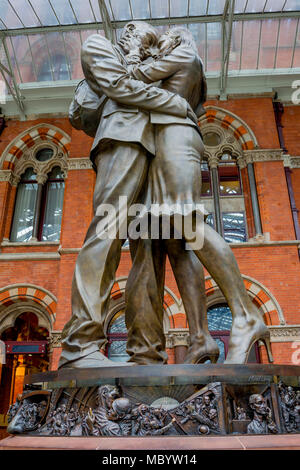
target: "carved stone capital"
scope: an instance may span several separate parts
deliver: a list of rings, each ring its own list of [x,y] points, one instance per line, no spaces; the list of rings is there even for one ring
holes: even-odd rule
[[[0,182],[8,182],[13,186],[17,186],[20,180],[20,176],[14,175],[14,173],[10,170],[0,170]]]
[[[54,348],[60,348],[61,346],[61,338],[62,332],[60,331],[52,331],[50,336],[49,337],[49,346],[51,351]]]
[[[219,158],[215,155],[209,155],[208,158],[209,167],[212,169],[215,168],[217,168],[219,163]]]
[[[173,330],[169,330],[168,334],[166,335],[167,343],[167,348],[171,349],[177,346],[184,346],[188,347],[190,343],[190,340],[189,329],[171,329]]]

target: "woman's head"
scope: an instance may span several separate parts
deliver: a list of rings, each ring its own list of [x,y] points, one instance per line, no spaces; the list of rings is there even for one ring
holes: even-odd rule
[[[171,52],[174,49],[180,45],[191,48],[197,51],[197,47],[192,34],[187,28],[179,27],[175,27],[170,29],[161,35],[158,42],[159,46],[160,54],[164,55]]]

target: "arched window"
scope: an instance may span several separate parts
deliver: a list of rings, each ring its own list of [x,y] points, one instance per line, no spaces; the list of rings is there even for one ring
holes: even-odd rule
[[[15,205],[13,222],[11,232],[11,241],[20,242],[24,242],[28,241],[32,238],[36,207],[38,188],[38,184],[36,180],[36,175],[32,168],[28,168],[21,177],[17,192]]]
[[[35,239],[39,241],[58,241],[60,236],[64,190],[64,180],[62,170],[58,167],[54,167],[48,175],[46,183],[42,184],[37,182],[36,175],[32,168],[27,169],[22,176],[18,186],[10,239],[13,242],[26,242]],[[41,156],[40,154],[40,158],[47,158]]]
[[[226,241],[230,243],[238,243],[247,241],[247,234],[245,208],[240,171],[235,153],[231,152],[227,144],[228,140],[232,141],[234,139],[225,135],[223,131],[214,128],[203,131],[203,140],[206,150],[204,159],[202,163],[202,192],[203,202],[209,215],[206,220],[207,223],[215,228]]]
[[[231,311],[229,307],[226,303],[220,303],[212,306],[208,308],[207,313],[208,327],[211,335],[217,343],[220,351],[220,355],[218,361],[220,363],[224,362],[228,352],[229,340],[230,336],[230,332],[232,324],[232,315]],[[259,362],[259,356],[258,347],[256,343],[250,351],[248,359],[248,363],[255,363]]]
[[[125,313],[124,309],[123,309],[116,313],[110,322],[108,328],[108,342],[106,352],[107,357],[113,361],[120,362],[125,362],[128,360],[129,356],[126,351],[127,334],[127,330],[125,322]]]
[[[39,326],[39,321],[37,316],[29,310],[20,314],[16,319],[13,326],[4,330],[0,338],[5,343],[6,351],[6,363],[2,366],[1,377],[0,415],[6,415],[10,404],[15,402],[17,395],[23,392],[23,383],[25,375],[47,371],[49,367],[49,363],[48,342],[49,332],[46,328]]]
[[[68,80],[70,79],[70,74],[69,69],[68,60],[66,56],[61,54],[57,54],[51,58],[51,62],[49,58],[44,61],[40,68],[38,72],[37,81]]]

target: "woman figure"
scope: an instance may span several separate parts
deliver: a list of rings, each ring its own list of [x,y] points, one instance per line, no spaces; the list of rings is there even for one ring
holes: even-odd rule
[[[201,160],[204,148],[197,125],[190,120],[183,120],[182,124],[166,124],[166,116],[157,115],[152,121],[155,125],[156,156],[152,159],[149,170],[147,202],[154,204],[176,206],[184,217],[193,215],[195,228],[197,204],[201,204]],[[263,341],[267,349],[269,361],[273,361],[270,346],[270,334],[258,310],[248,296],[235,258],[229,246],[213,228],[205,223],[196,230],[204,229],[204,243],[201,249],[195,248],[194,253],[212,276],[219,286],[225,297],[231,310],[233,318],[228,354],[225,363],[245,364],[252,346],[258,339]],[[190,32],[184,28],[174,27],[159,37],[159,57],[151,62],[132,66],[131,73],[132,77],[150,84],[162,80],[162,88],[177,93],[185,98],[198,116],[204,113],[202,104],[205,100],[205,83],[202,62],[198,54],[196,45]],[[187,362],[198,363],[209,356],[207,345],[199,345],[196,340],[189,349]],[[173,251],[173,259],[176,259],[176,243],[182,240],[165,240],[166,250]],[[183,237],[192,247],[195,239],[183,227]],[[141,281],[128,278],[128,282],[130,286],[129,295],[134,296],[134,285]],[[125,322],[130,326],[128,344],[130,344],[130,335],[134,328],[131,323],[135,321],[130,316]],[[134,258],[131,273],[135,272],[134,263],[141,263],[141,257]],[[145,240],[140,239],[138,244],[144,244]],[[207,321],[203,320],[203,324],[207,329]],[[186,212],[186,207],[190,207],[190,213]],[[128,298],[128,306],[132,300]]]

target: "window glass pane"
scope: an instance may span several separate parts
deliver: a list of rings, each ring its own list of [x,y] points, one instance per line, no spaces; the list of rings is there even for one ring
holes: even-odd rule
[[[209,196],[211,195],[211,191],[210,172],[207,162],[203,162],[201,163],[202,177],[202,182],[201,195],[204,196]]]
[[[215,15],[223,13],[225,4],[225,0],[210,0],[209,3],[208,14],[211,15]]]
[[[92,13],[91,3],[87,0],[84,2],[81,0],[72,0],[72,5],[77,19],[79,23],[85,23],[94,22],[95,18],[93,12]]]
[[[126,362],[129,358],[129,356],[126,351],[126,339],[122,340],[114,340],[109,344],[107,354],[108,358],[116,362]]]
[[[109,341],[107,353],[108,357],[109,358],[114,361],[125,362],[127,361],[129,357],[126,351],[126,346],[127,336],[125,336],[127,333],[127,329],[125,323],[125,318],[124,309],[122,309],[114,316],[110,323],[108,330]]]
[[[60,23],[61,24],[72,24],[76,23],[76,20],[73,12],[72,11],[70,4],[68,0],[51,0],[51,3]]]
[[[232,321],[232,316],[230,308],[227,304],[219,304],[208,308],[207,313],[208,325],[209,331],[222,331],[231,329]]]
[[[229,196],[241,194],[241,190],[240,177],[239,170],[235,162],[229,163],[220,163],[218,167],[219,181],[219,192],[221,196]]]
[[[241,243],[247,241],[246,230],[245,216],[243,212],[238,212],[234,213],[222,213],[223,223],[224,239],[229,243]]]
[[[242,52],[241,69],[257,69],[257,61],[259,41],[260,21],[245,21],[243,31],[243,41]]]
[[[275,59],[276,42],[274,39],[274,35],[277,34],[278,28],[278,20],[273,19],[271,20],[266,20],[262,21],[261,39],[261,43],[259,57],[259,62],[258,64],[259,68],[273,68]]]
[[[285,6],[284,11],[300,11],[300,0],[287,0],[287,2]]]
[[[58,241],[60,238],[61,225],[64,191],[64,182],[47,182],[47,197],[46,204],[45,213],[42,232],[42,241]]]
[[[217,146],[221,143],[221,139],[219,135],[217,133],[213,132],[207,132],[203,137],[203,141],[204,145],[211,146]]]
[[[266,11],[281,11],[285,2],[285,0],[268,0],[265,10]]]
[[[107,8],[110,14],[112,7],[112,18],[116,20],[128,20],[128,21],[132,19],[132,17],[128,0],[121,0],[123,1],[117,0],[110,0],[109,5],[111,8]]]
[[[188,28],[193,35],[195,41],[197,46],[198,52],[204,64],[204,65],[205,71],[207,67],[206,44],[206,37],[205,30],[206,32],[206,27],[204,23],[192,23],[188,25]]]
[[[35,157],[38,161],[43,162],[44,162],[50,159],[53,155],[53,150],[50,148],[43,148],[36,153]]]
[[[243,22],[239,21],[235,21],[234,23],[233,21],[232,33],[231,48],[229,58],[229,70],[239,70],[240,66],[241,50],[242,28]]]
[[[59,24],[57,19],[50,5],[48,0],[31,0],[31,3],[33,7],[43,26],[45,26],[58,25]]]
[[[244,12],[247,1],[248,0],[235,0],[235,13],[240,13]]]
[[[32,236],[36,204],[38,184],[34,183],[20,183],[18,187],[15,206],[14,215],[11,233],[11,241],[16,242],[25,242],[30,240]]]
[[[131,0],[132,9],[133,13],[133,17],[136,19],[149,19],[150,17],[149,2],[144,0]]]
[[[213,214],[208,214],[206,218],[205,217],[205,222],[209,225],[214,228],[214,218]]]
[[[169,8],[168,1],[156,0],[151,0],[151,12],[152,18],[164,18],[169,17]]]
[[[32,168],[28,168],[23,174],[21,177],[21,182],[33,181],[36,182],[36,175],[33,170]]]
[[[63,173],[60,167],[54,167],[48,177],[49,180],[59,179],[63,179],[64,178]]]
[[[7,0],[0,0],[0,9],[1,17],[6,26],[10,29],[17,28],[21,28],[22,24],[20,20],[9,4]]]
[[[221,54],[222,56],[221,49],[221,23],[208,23],[206,27],[207,27],[207,71],[219,71],[221,67]]]
[[[277,56],[275,67],[278,68],[287,68],[291,67],[292,63],[292,57],[295,38],[297,27],[297,19],[283,19],[280,23],[280,27]]]
[[[265,4],[266,2],[266,0],[251,0],[250,2],[249,0],[245,11],[247,13],[262,12]]]
[[[188,9],[188,0],[171,0],[170,9],[170,16],[173,17],[184,17],[187,15]]]
[[[127,333],[127,330],[125,322],[125,317],[124,310],[122,310],[115,315],[110,323],[108,330],[109,335],[110,334],[119,333]]]
[[[207,7],[207,0],[201,0],[203,1],[195,0],[190,0],[190,4],[189,15],[192,16],[202,16],[206,15]]]
[[[93,12],[93,13],[96,17],[96,19],[98,22],[102,22],[102,17],[100,11],[99,4],[99,0],[88,0],[90,5],[91,5]],[[82,2],[82,0],[81,0],[81,4]]]
[[[22,21],[25,26],[28,27],[40,26],[40,23],[33,10],[30,6],[27,0],[12,0],[11,3],[13,6],[16,12]],[[2,12],[0,8],[1,14]]]

